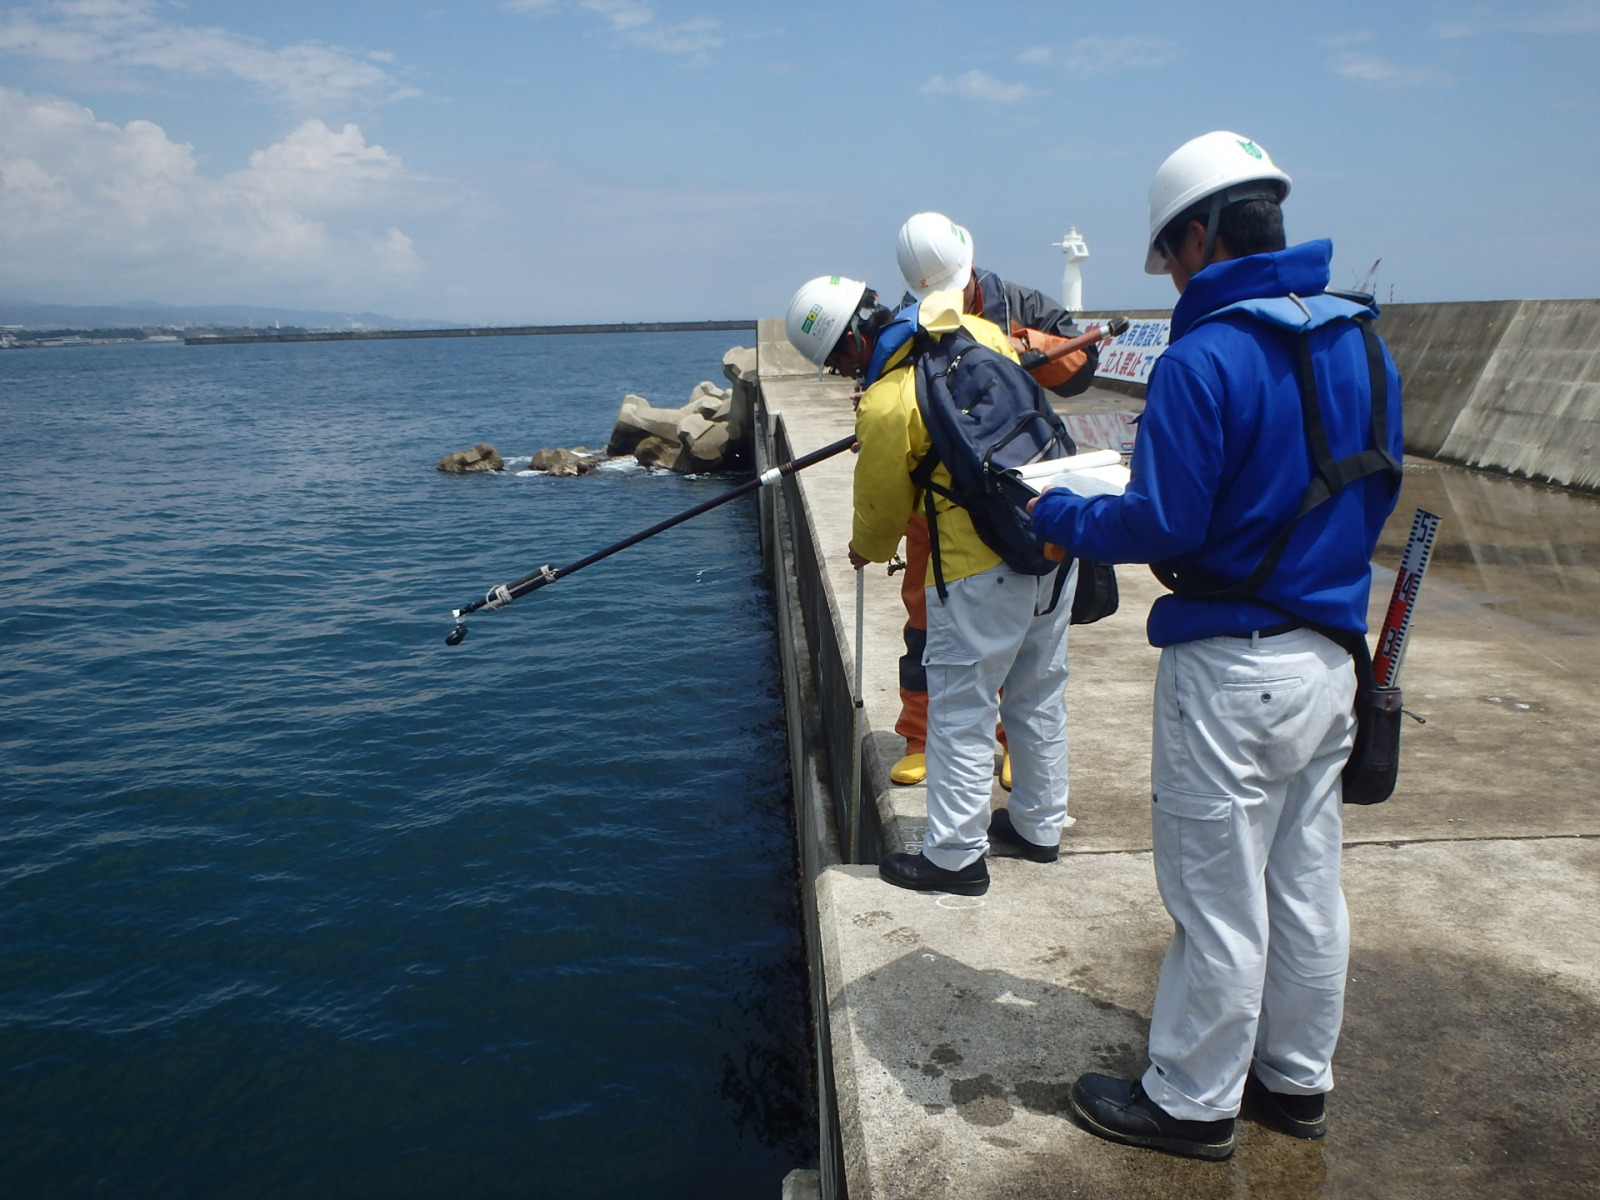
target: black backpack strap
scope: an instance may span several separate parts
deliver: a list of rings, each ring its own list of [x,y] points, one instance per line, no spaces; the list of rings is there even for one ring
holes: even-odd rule
[[[1354,318],[1363,337],[1369,374],[1372,447],[1337,461],[1332,457],[1318,399],[1314,365],[1308,336],[1297,337],[1297,376],[1300,386],[1303,422],[1317,477],[1307,492],[1300,515],[1345,487],[1369,475],[1385,472],[1391,475],[1393,483],[1397,488],[1402,469],[1388,449],[1388,417],[1387,374],[1383,360],[1381,344],[1372,329],[1370,316]]]
[[[1041,611],[1035,607],[1034,616],[1044,616],[1054,612],[1060,600],[1066,579],[1075,560],[1072,556],[1067,556],[1062,561],[1054,573],[1055,577],[1050,601],[1047,607]]]
[[[1303,428],[1314,474],[1293,517],[1273,541],[1257,565],[1242,581],[1212,590],[1201,590],[1182,585],[1170,563],[1151,564],[1152,573],[1171,591],[1194,598],[1225,601],[1253,598],[1272,574],[1302,518],[1348,486],[1368,476],[1382,472],[1388,475],[1391,488],[1398,491],[1403,467],[1388,450],[1388,388],[1381,343],[1372,328],[1370,315],[1351,318],[1362,332],[1369,372],[1371,404],[1370,428],[1374,446],[1337,461],[1333,458],[1322,414],[1308,333],[1295,335],[1296,375],[1300,395]]]
[[[948,594],[942,569],[935,504],[935,492],[943,494],[948,498],[950,493],[932,482],[932,475],[939,463],[938,452],[931,450],[920,461],[911,474],[912,483],[922,490],[926,520],[929,532],[930,556],[937,592],[941,603],[946,602]]]

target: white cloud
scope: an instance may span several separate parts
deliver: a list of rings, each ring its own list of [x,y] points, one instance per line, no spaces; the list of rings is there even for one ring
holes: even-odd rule
[[[1073,41],[1064,51],[1052,45],[1038,45],[1024,50],[1018,57],[1018,61],[1034,65],[1061,65],[1076,75],[1104,74],[1122,70],[1160,67],[1178,58],[1178,46],[1166,38],[1140,35],[1113,37],[1091,35]]]
[[[614,34],[633,45],[661,53],[680,56],[697,63],[708,62],[710,53],[726,44],[720,23],[712,18],[699,17],[679,22],[662,22],[653,7],[639,0],[579,0],[578,8],[601,18]],[[511,12],[541,16],[548,15],[563,7],[562,0],[503,0],[500,8]]]
[[[336,133],[316,118],[303,123],[284,140],[251,155],[248,168],[226,177],[234,184],[254,194],[303,207],[322,209],[352,206],[366,202],[377,186],[407,177],[402,162],[379,145],[368,145],[358,125],[347,123]]]
[[[1330,64],[1335,73],[1348,80],[1387,89],[1443,86],[1454,82],[1454,77],[1447,72],[1428,66],[1401,64],[1378,56],[1345,51],[1335,55]]]
[[[1571,2],[1536,8],[1520,6],[1514,10],[1497,13],[1488,9],[1480,9],[1469,15],[1450,18],[1436,23],[1432,29],[1436,37],[1448,40],[1463,40],[1491,34],[1521,33],[1548,36],[1579,36],[1600,34],[1600,0],[1571,0]]]
[[[1369,29],[1362,29],[1339,34],[1326,36],[1319,39],[1320,43],[1332,49],[1340,50],[1371,41],[1376,36],[1375,32]]]
[[[266,288],[296,292],[323,289],[380,299],[384,287],[415,272],[421,261],[408,236],[395,224],[396,214],[416,210],[409,193],[418,183],[397,156],[366,141],[356,124],[333,130],[317,119],[305,121],[282,141],[256,152],[245,169],[218,178],[201,174],[191,145],[172,141],[158,124],[136,120],[122,126],[96,120],[91,110],[69,101],[38,98],[0,87],[0,274],[12,292],[70,297],[121,290],[123,294],[214,295]]]
[[[1065,64],[1070,71],[1086,74],[1097,74],[1129,69],[1160,67],[1177,58],[1177,46],[1165,38],[1138,36],[1112,37],[1090,36],[1073,42]]]
[[[358,99],[394,99],[416,94],[376,63],[393,60],[381,51],[362,57],[341,48],[306,41],[277,48],[217,27],[185,25],[159,17],[154,0],[56,0],[31,7],[14,8],[0,15],[0,51],[64,65],[156,70],[203,77],[229,77],[257,85],[297,108],[306,109]]]
[[[962,99],[1001,104],[1021,103],[1042,93],[1022,83],[1005,83],[981,70],[973,69],[951,79],[934,75],[919,88],[923,94],[955,96]]]

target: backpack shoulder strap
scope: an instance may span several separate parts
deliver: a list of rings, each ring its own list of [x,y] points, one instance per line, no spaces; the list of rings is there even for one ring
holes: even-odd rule
[[[1271,576],[1301,519],[1348,486],[1368,476],[1384,471],[1392,488],[1398,491],[1403,468],[1388,449],[1388,387],[1381,343],[1372,329],[1370,315],[1351,316],[1363,336],[1370,381],[1372,447],[1335,461],[1331,453],[1317,389],[1315,366],[1308,334],[1295,334],[1296,374],[1300,394],[1303,430],[1313,464],[1313,477],[1294,516],[1278,534],[1256,566],[1242,581],[1219,589],[1203,590],[1184,585],[1170,563],[1152,564],[1152,573],[1170,590],[1189,597],[1212,600],[1240,600],[1254,596]]]

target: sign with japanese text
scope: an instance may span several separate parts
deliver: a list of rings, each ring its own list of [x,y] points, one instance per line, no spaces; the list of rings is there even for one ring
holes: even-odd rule
[[[1166,347],[1170,328],[1170,319],[1131,319],[1127,331],[1101,345],[1097,376],[1117,379],[1141,384],[1146,383],[1153,364]]]

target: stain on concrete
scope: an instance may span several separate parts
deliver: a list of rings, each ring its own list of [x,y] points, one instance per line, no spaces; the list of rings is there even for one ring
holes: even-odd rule
[[[874,910],[856,914],[852,919],[852,924],[859,928],[869,928],[873,926],[893,919],[893,914],[886,910]]]
[[[1071,1082],[1045,1082],[1025,1079],[1015,1086],[1014,1093],[1020,1106],[1030,1112],[1047,1116],[1063,1116],[1070,1112]]]
[[[972,1125],[985,1126],[997,1126],[1009,1122],[1013,1116],[1013,1109],[1006,1097],[1006,1089],[988,1072],[970,1079],[952,1079],[950,1086],[951,1099],[962,1119]]]
[[[1486,695],[1480,698],[1484,703],[1500,706],[1513,713],[1544,713],[1549,711],[1548,706],[1541,702],[1530,698],[1509,694]]]
[[[917,945],[921,940],[920,936],[915,929],[905,926],[901,926],[882,934],[882,938],[892,944],[907,947]]]

